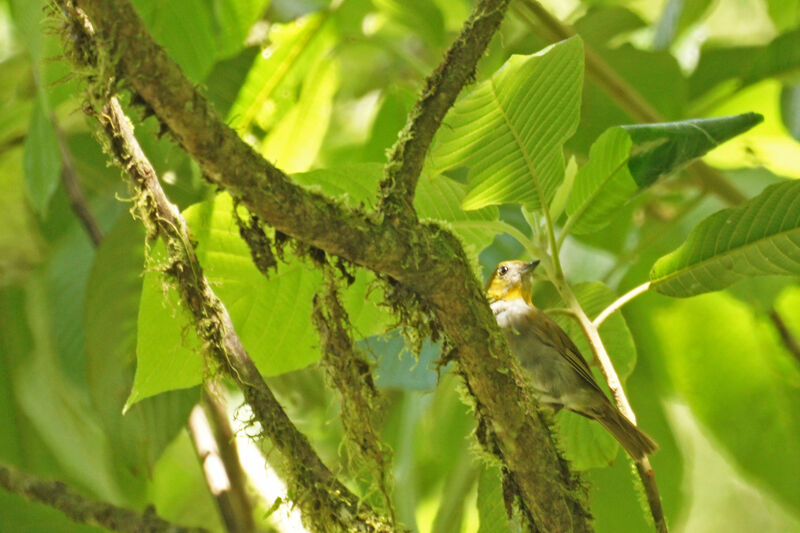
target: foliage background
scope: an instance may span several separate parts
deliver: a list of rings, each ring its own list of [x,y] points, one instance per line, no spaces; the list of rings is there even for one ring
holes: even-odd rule
[[[80,92],[60,56],[61,43],[39,0],[0,1],[0,212],[0,461],[44,477],[61,479],[92,497],[139,509],[151,502],[165,519],[222,530],[184,424],[190,408],[200,397],[195,377],[204,374],[191,333],[181,328],[176,303],[163,305],[161,283],[144,262],[143,230],[128,216],[127,190],[91,135],[93,130],[80,112]],[[347,193],[349,202],[370,202],[387,149],[393,144],[424,76],[433,69],[471,8],[466,0],[400,2],[392,0],[301,1],[136,0],[134,4],[153,34],[239,132],[280,168],[329,194]],[[627,306],[612,338],[622,339],[616,353],[629,350],[626,387],[641,424],[662,445],[653,462],[669,522],[676,531],[800,531],[800,441],[800,362],[777,326],[800,339],[800,291],[793,278],[761,277],[745,280],[719,292],[678,300],[650,291]],[[549,11],[575,27],[584,42],[668,121],[757,111],[765,121],[704,157],[749,198],[769,185],[800,177],[799,3],[795,1],[645,1],[545,2]],[[233,316],[248,350],[270,352],[261,368],[291,415],[333,470],[350,473],[353,486],[374,500],[369,476],[342,449],[337,400],[313,362],[319,357],[309,314],[319,275],[298,260],[283,266],[269,282],[241,265],[250,260],[221,197],[204,182],[197,166],[148,119],[137,124],[137,134],[164,181],[167,193],[184,211],[199,242],[198,256]],[[432,370],[438,347],[426,344],[417,362],[397,336],[376,337],[391,321],[363,276],[346,297],[355,330],[377,363],[377,383],[388,399],[382,436],[394,451],[395,504],[401,521],[418,531],[497,531],[490,518],[503,522],[497,480],[475,457],[472,416],[462,401],[457,378]],[[602,281],[618,295],[643,282],[657,259],[681,245],[698,222],[727,205],[711,190],[700,189],[688,175],[678,174],[643,191],[612,216],[607,228],[565,239],[561,257],[570,283]],[[424,174],[416,206],[421,216],[447,221],[463,237],[483,276],[500,260],[527,256],[520,242],[474,221],[500,219],[525,233],[530,231],[517,207],[506,205],[462,212],[467,178],[456,170],[446,182]],[[598,531],[641,531],[647,528],[629,463],[622,453],[607,467],[570,439],[570,416],[558,415],[565,447],[576,465],[584,462]],[[583,167],[593,142],[610,126],[636,123],[585,73],[579,121],[565,151]],[[530,54],[549,44],[540,28],[514,6],[479,67],[478,80],[488,79],[513,53]],[[0,513],[7,531],[75,531],[92,529],[71,523],[52,510],[0,492]],[[96,249],[72,211],[59,169],[70,160],[104,237]],[[141,354],[188,353],[167,384],[151,380]],[[266,470],[256,449],[245,448],[246,465],[256,484]],[[315,169],[347,166],[363,184],[313,173]],[[246,435],[240,397],[228,399],[235,425]],[[264,509],[278,496],[274,484],[261,488]],[[264,525],[290,514],[285,507],[269,517],[257,513]],[[556,300],[543,286],[539,301]]]

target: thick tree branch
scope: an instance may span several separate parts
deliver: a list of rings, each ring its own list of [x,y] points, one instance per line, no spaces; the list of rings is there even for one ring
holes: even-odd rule
[[[129,123],[116,99],[112,98],[97,116],[108,139],[113,156],[129,175],[137,197],[136,201],[143,220],[150,229],[160,234],[170,255],[166,272],[174,282],[184,305],[192,315],[197,332],[211,358],[241,389],[264,433],[287,459],[286,481],[295,502],[301,510],[304,522],[314,531],[342,530],[349,531],[394,531],[389,523],[361,501],[337,480],[316,454],[305,436],[295,428],[266,384],[238,338],[227,310],[214,293],[203,273],[191,242],[185,221],[175,205],[169,202],[162,189],[155,172],[139,146]]]
[[[210,104],[184,76],[177,65],[156,45],[129,3],[122,0],[76,0],[95,27],[99,42],[92,50],[76,52],[82,58],[97,50],[106,60],[99,65],[112,64],[118,80],[124,80],[141,96],[213,182],[226,188],[236,200],[277,230],[402,282],[428,301],[449,341],[457,350],[459,364],[483,414],[491,421],[503,459],[523,503],[540,531],[591,531],[584,490],[557,453],[549,428],[537,414],[535,403],[520,368],[512,358],[458,240],[452,234],[434,225],[387,219],[378,224],[372,216],[349,210],[323,196],[294,185],[284,174],[260,157],[222,122]],[[258,414],[268,414],[275,398],[260,401],[247,373],[239,378],[246,396]],[[244,352],[239,345],[231,350],[232,360]],[[69,14],[70,0],[58,0]],[[281,411],[280,423],[291,425]],[[260,388],[261,378],[256,373],[253,377]],[[252,363],[241,363],[249,373]],[[303,450],[309,446],[303,438]]]
[[[476,65],[503,19],[510,0],[480,0],[457,38],[449,48],[443,61],[427,79],[420,96],[408,117],[406,125],[399,135],[399,141],[392,147],[385,171],[385,178],[381,185],[383,211],[388,216],[414,214],[413,197],[428,148],[445,115],[464,86],[474,79]]]
[[[10,467],[0,465],[0,487],[11,493],[19,494],[29,500],[49,506],[61,511],[69,518],[75,522],[102,527],[114,531],[136,533],[202,533],[208,531],[201,528],[182,527],[165,521],[149,511],[142,514],[104,502],[92,500],[74,492],[61,482],[45,481]]]

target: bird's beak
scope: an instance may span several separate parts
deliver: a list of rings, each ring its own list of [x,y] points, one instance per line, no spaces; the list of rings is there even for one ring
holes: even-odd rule
[[[539,260],[535,260],[525,264],[523,271],[525,273],[533,272],[539,264],[540,262]]]

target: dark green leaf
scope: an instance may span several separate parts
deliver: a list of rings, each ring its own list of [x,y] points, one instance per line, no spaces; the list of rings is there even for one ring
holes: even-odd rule
[[[758,113],[746,113],[739,115],[716,118],[690,120],[672,123],[633,125],[621,127],[629,133],[634,145],[628,166],[635,181],[641,187],[649,186],[659,178],[670,173],[682,164],[704,154],[726,140],[746,131],[764,120]]]
[[[611,463],[617,455],[618,445],[611,435],[597,423],[567,411],[561,411],[556,418],[558,423],[560,440],[566,456],[574,467],[581,470],[604,467]],[[600,328],[599,332],[620,379],[624,383],[633,370],[636,359],[636,349],[624,318],[618,312],[607,319]],[[576,284],[573,288],[576,296],[589,317],[594,317],[616,299],[614,293],[601,282]],[[592,361],[593,353],[580,327],[576,321],[561,314],[552,314],[552,316],[567,333],[588,361]],[[534,302],[542,309],[558,308],[563,305],[555,293],[548,287],[543,287],[544,293],[534,293]],[[595,365],[593,372],[596,380],[606,391],[605,380]]]
[[[760,115],[752,113],[729,117],[692,120],[670,123],[635,125],[610,128],[592,145],[589,162],[580,169],[567,204],[568,221],[565,230],[577,234],[584,234],[598,231],[610,223],[611,218],[636,192],[651,185],[658,179],[671,173],[684,164],[704,154],[726,140],[748,129],[762,120]]]
[[[133,4],[155,39],[181,67],[187,76],[192,80],[199,83],[207,75],[217,58],[217,51],[213,28],[214,21],[210,3],[191,0],[173,0],[166,2],[155,0],[133,0]]]
[[[30,202],[36,211],[42,216],[46,215],[51,198],[57,187],[61,173],[61,160],[58,141],[55,130],[51,121],[47,105],[41,97],[37,97],[31,116],[28,134],[25,142],[24,163],[26,188]]]

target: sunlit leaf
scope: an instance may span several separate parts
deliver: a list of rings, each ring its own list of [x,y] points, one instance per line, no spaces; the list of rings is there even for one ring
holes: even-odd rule
[[[686,300],[674,301],[670,306],[657,312],[653,323],[663,347],[672,383],[679,395],[688,403],[696,417],[712,433],[715,443],[724,448],[748,477],[765,485],[787,505],[796,511],[800,508],[800,498],[795,481],[800,475],[800,456],[794,453],[765,453],[765,450],[795,450],[800,448],[800,398],[797,388],[800,372],[788,352],[782,349],[770,323],[754,316],[748,307],[722,292]]]
[[[257,56],[235,102],[228,114],[228,122],[239,131],[246,131],[259,116],[266,114],[271,118],[259,121],[263,129],[274,123],[277,108],[290,106],[294,101],[296,87],[301,84],[310,68],[329,52],[334,43],[335,34],[327,13],[317,13],[308,15],[288,24],[275,25],[271,30],[270,37],[271,44]]]
[[[466,209],[477,209],[489,205],[512,202],[523,204],[532,209],[548,204],[564,177],[563,142],[574,132],[577,125],[583,72],[583,43],[576,37],[551,46],[536,54],[528,56],[513,55],[501,69],[456,103],[445,119],[432,151],[432,168],[437,172],[460,166],[469,166],[469,191],[461,205]]]
[[[800,273],[800,182],[788,181],[767,187],[763,193],[747,202],[741,207],[725,209],[709,217],[695,228],[681,247],[656,262],[650,274],[652,285],[655,290],[671,296],[684,297],[721,289],[743,278],[760,275],[775,274],[795,275]]]
[[[333,98],[339,83],[339,66],[336,60],[329,59],[318,63],[308,72],[298,101],[274,127],[261,145],[261,152],[264,157],[286,172],[294,173],[308,170],[316,158],[328,128],[333,104]]]

